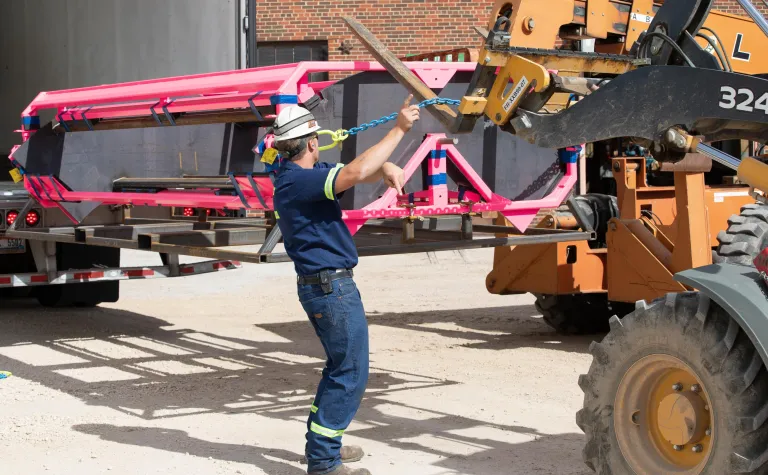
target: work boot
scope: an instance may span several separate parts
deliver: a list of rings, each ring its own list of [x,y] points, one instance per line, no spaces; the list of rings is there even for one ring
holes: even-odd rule
[[[327,473],[326,475],[372,475],[370,471],[364,468],[352,469],[345,465],[341,464],[332,471]],[[319,472],[308,472],[308,475],[312,475]]]
[[[340,450],[341,459],[342,463],[352,463],[360,461],[364,456],[364,452],[362,448],[358,446],[350,445],[352,446],[342,446]],[[301,460],[301,464],[307,464],[307,459],[305,455]]]

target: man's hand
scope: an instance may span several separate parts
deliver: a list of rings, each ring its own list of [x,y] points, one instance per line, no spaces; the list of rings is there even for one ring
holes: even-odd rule
[[[415,121],[419,120],[419,115],[420,113],[418,105],[410,105],[410,101],[414,98],[412,94],[410,94],[403,103],[403,106],[398,115],[397,120],[397,127],[401,129],[406,134],[412,127]]]
[[[405,183],[404,173],[402,169],[396,165],[390,162],[388,162],[383,164],[381,169],[383,181],[387,186],[396,190],[400,196],[403,194],[403,187]]]

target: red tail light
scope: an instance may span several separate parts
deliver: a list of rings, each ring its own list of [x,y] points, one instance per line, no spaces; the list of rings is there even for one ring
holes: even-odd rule
[[[31,227],[33,227],[37,225],[40,221],[40,216],[38,212],[36,211],[30,211],[26,216],[25,220],[27,225]]]
[[[8,226],[12,225],[18,216],[19,213],[16,211],[9,211],[6,215],[6,222]]]
[[[195,212],[194,208],[189,207],[185,207],[183,210],[183,216],[187,217],[191,217],[195,216]]]

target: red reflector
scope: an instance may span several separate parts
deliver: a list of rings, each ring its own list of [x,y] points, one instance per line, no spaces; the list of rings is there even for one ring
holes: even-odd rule
[[[10,285],[11,283],[11,278],[9,277],[0,277],[0,285]]]
[[[149,277],[154,275],[154,271],[150,269],[138,269],[140,270],[136,270],[124,271],[123,274],[128,277]]]
[[[16,211],[9,211],[6,216],[6,222],[8,226],[12,225],[18,216],[19,213]]]
[[[73,277],[74,277],[75,280],[85,280],[92,279],[101,278],[105,277],[103,272],[84,272],[82,273],[75,273]]]
[[[195,213],[194,208],[189,207],[185,207],[183,210],[183,216],[187,217],[191,217],[195,216]]]
[[[184,267],[180,267],[180,273],[187,274],[192,274],[195,272],[194,267],[190,266],[186,266]]]
[[[38,212],[34,211],[30,211],[26,216],[25,220],[27,225],[31,227],[35,226],[39,223],[40,219]]]
[[[48,279],[46,275],[35,275],[31,276],[30,281],[33,283],[43,283],[48,282]]]
[[[228,267],[228,263],[212,263],[213,269],[223,269],[227,267]]]

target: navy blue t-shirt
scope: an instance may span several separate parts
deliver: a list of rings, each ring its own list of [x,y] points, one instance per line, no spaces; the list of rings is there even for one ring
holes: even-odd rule
[[[287,254],[293,260],[297,274],[302,276],[315,274],[323,270],[353,268],[358,264],[358,254],[350,232],[342,218],[342,212],[335,189],[337,175],[343,164],[318,163],[311,169],[305,169],[289,161],[285,161],[281,166],[276,177],[274,203],[278,225],[282,233]]]

